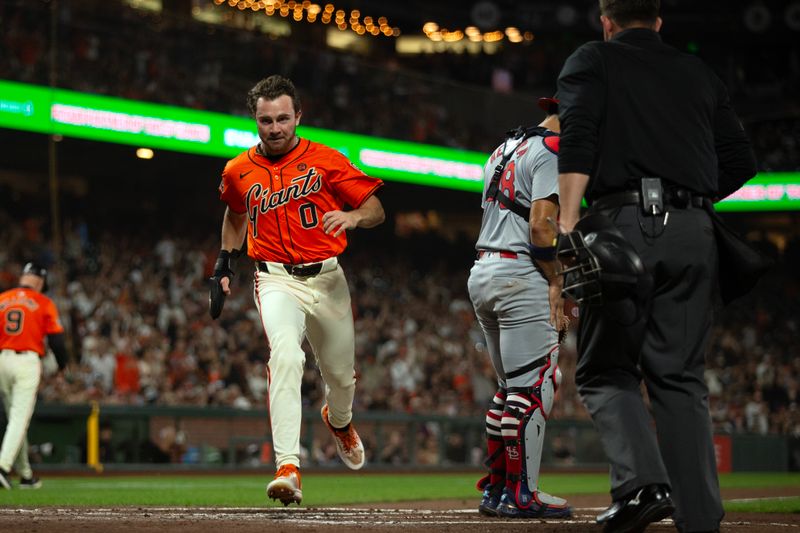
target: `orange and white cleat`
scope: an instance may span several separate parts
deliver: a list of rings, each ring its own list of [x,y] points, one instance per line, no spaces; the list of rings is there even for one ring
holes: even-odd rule
[[[348,424],[345,428],[338,429],[333,427],[328,418],[328,407],[326,403],[322,408],[321,412],[321,416],[327,427],[333,436],[337,446],[338,455],[349,468],[355,470],[361,469],[365,463],[365,454],[363,444],[352,423]]]
[[[268,484],[267,489],[267,493],[268,497],[274,500],[279,500],[286,506],[292,503],[300,504],[302,500],[301,477],[299,470],[295,465],[287,464],[280,467],[277,472],[273,481]]]

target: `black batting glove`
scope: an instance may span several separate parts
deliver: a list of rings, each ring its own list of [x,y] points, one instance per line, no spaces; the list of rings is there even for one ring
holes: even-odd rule
[[[225,250],[220,250],[218,257],[216,261],[212,277],[218,281],[225,277],[232,279],[234,276],[231,266],[231,259],[236,257],[233,252]]]
[[[220,282],[222,278],[227,277],[230,281],[234,276],[231,266],[231,259],[236,256],[232,252],[225,250],[221,250],[216,261],[212,276],[209,280],[209,313],[212,319],[217,319],[221,314],[224,304],[226,296],[223,290]]]

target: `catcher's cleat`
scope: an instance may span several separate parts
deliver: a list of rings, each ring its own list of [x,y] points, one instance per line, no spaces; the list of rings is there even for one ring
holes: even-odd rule
[[[20,479],[19,486],[20,489],[38,489],[42,487],[42,483],[39,478],[35,476],[31,476],[30,478],[24,478]]]
[[[479,513],[488,516],[495,517],[499,515],[497,510],[500,502],[504,487],[502,484],[497,484],[493,485],[488,483],[484,485],[482,498],[478,507]]]
[[[291,503],[300,504],[302,500],[301,481],[301,476],[298,468],[295,465],[287,464],[280,467],[277,472],[273,481],[268,484],[267,489],[267,493],[268,497],[274,500],[280,500],[286,507]]]
[[[353,470],[357,470],[363,467],[365,463],[365,454],[363,445],[360,438],[353,426],[352,422],[344,428],[338,429],[333,427],[328,418],[328,407],[326,403],[322,408],[321,412],[321,416],[326,426],[334,437],[336,443],[338,455],[347,466]]]
[[[527,497],[524,505],[520,504],[507,488],[504,488],[500,502],[497,508],[497,516],[504,518],[568,518],[572,516],[572,509],[564,499],[552,496],[541,491],[536,491]]]

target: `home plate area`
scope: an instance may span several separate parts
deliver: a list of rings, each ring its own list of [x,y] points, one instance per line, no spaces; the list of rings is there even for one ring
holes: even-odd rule
[[[49,530],[67,533],[81,533],[134,531],[166,533],[176,531],[226,533],[230,531],[241,533],[259,532],[334,531],[406,531],[417,532],[428,531],[461,532],[494,531],[511,532],[534,531],[601,531],[593,519],[603,508],[589,507],[575,508],[572,519],[534,520],[514,520],[485,517],[473,509],[433,509],[368,507],[360,508],[351,507],[309,508],[292,506],[285,508],[129,508],[125,507],[100,509],[78,508],[50,508],[22,509],[0,508],[0,529],[19,533]],[[800,519],[792,515],[758,514],[747,513],[727,516],[721,527],[726,531],[744,532],[781,531],[796,531],[800,524]],[[648,531],[675,531],[671,519],[649,526]]]

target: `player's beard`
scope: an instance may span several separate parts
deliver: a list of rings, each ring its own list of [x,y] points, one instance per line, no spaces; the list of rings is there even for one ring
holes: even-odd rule
[[[276,138],[261,139],[261,147],[263,154],[272,157],[284,155],[292,149],[299,140],[294,132],[288,138],[283,136]]]

